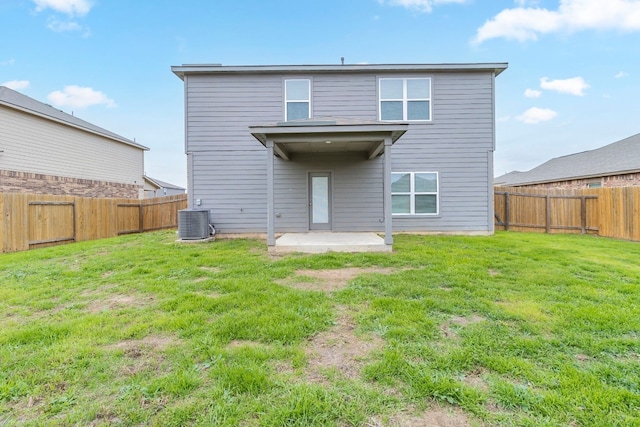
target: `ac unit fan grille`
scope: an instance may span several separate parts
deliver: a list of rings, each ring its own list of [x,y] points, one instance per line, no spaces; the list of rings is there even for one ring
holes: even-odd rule
[[[191,239],[203,239],[208,238],[210,234],[209,221],[209,210],[202,210],[186,209],[178,211],[178,234],[180,239],[188,240]]]

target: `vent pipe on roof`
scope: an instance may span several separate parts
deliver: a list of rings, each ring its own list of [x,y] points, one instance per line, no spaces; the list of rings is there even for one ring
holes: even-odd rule
[[[341,58],[341,65],[344,65],[344,59],[346,58],[342,57]]]

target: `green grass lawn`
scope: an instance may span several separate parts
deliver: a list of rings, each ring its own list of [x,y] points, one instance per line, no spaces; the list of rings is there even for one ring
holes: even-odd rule
[[[488,237],[397,236],[393,253],[268,256],[264,242],[249,240],[218,241],[208,244],[177,245],[175,232],[158,232],[0,255],[0,426],[27,425],[378,426],[640,426],[640,244],[586,236],[503,233]]]

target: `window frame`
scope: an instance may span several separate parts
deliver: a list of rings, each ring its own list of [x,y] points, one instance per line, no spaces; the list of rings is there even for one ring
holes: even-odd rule
[[[600,178],[596,179],[587,180],[586,185],[587,188],[602,188],[602,179]]]
[[[394,174],[403,175],[408,174],[411,176],[410,181],[410,188],[409,192],[395,192],[391,189],[391,196],[396,195],[410,195],[410,212],[406,213],[392,213],[392,216],[440,216],[440,211],[439,207],[440,201],[440,186],[439,173],[436,171],[417,171],[411,172],[405,171],[403,172],[392,172],[392,177]],[[434,174],[436,179],[436,192],[415,192],[415,176],[418,174]],[[436,212],[432,213],[415,213],[415,198],[420,195],[435,195],[436,199]]]
[[[291,102],[307,102],[308,106],[308,115],[307,119],[312,117],[311,89],[312,85],[312,80],[309,78],[305,78],[302,77],[298,78],[291,78],[283,79],[283,88],[284,110],[284,121],[291,121],[288,116],[288,104]],[[306,81],[308,85],[308,96],[306,101],[298,100],[289,100],[287,96],[287,81]],[[303,119],[292,119],[295,120],[305,120]]]
[[[432,101],[433,97],[432,88],[432,77],[380,77],[378,80],[378,117],[380,121],[390,122],[399,121],[408,122],[429,123],[433,121],[433,114]],[[410,80],[428,80],[429,92],[429,98],[408,98],[407,82]],[[390,120],[386,120],[382,118],[382,103],[386,101],[395,102],[402,101],[403,115],[402,119]],[[402,80],[403,94],[402,98],[382,98],[382,82],[386,80]],[[410,101],[427,101],[429,104],[428,119],[408,119],[408,105]]]

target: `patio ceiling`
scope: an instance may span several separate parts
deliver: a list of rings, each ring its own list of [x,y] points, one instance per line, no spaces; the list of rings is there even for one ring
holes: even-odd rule
[[[337,118],[329,118],[327,119],[312,119],[284,122],[268,125],[250,126],[250,132],[259,141],[266,146],[267,141],[274,141],[274,154],[285,160],[290,160],[292,153],[315,153],[364,152],[370,160],[384,152],[384,138],[390,138],[393,144],[408,130],[408,124],[357,120]]]

